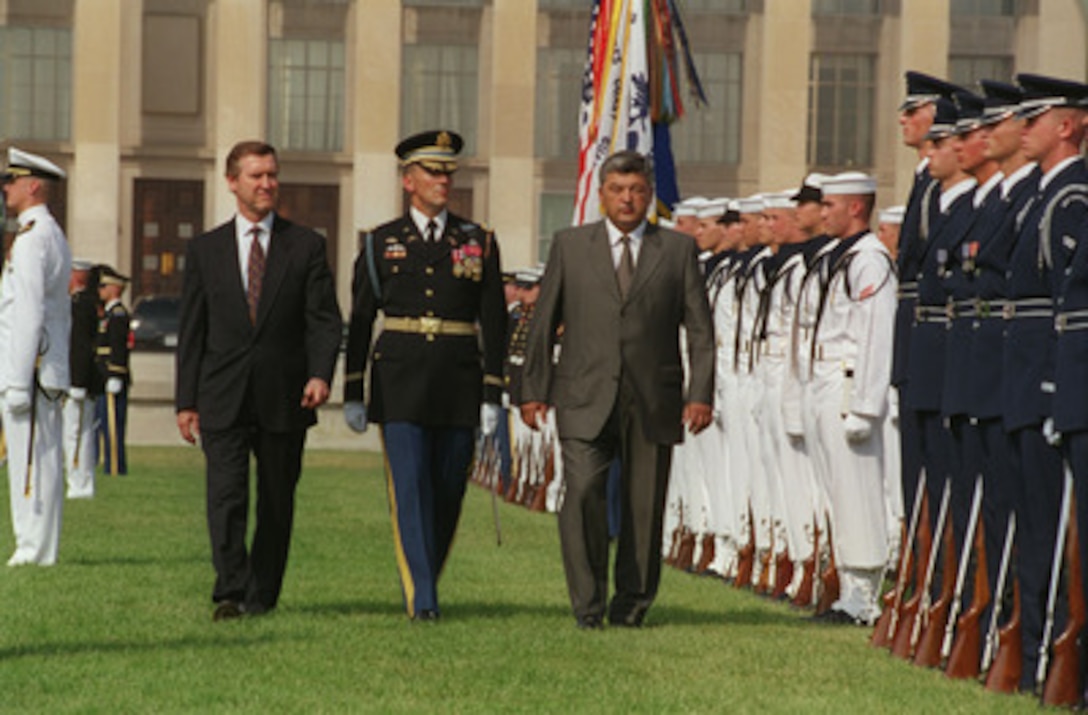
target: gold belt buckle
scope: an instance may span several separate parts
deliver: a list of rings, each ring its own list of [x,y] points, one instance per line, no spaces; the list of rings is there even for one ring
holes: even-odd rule
[[[1007,302],[1004,306],[1002,310],[1002,315],[1005,320],[1009,320],[1013,318],[1015,314],[1015,305],[1011,302]]]
[[[433,336],[439,334],[442,323],[442,319],[437,317],[420,317],[419,320],[420,332],[424,334]]]

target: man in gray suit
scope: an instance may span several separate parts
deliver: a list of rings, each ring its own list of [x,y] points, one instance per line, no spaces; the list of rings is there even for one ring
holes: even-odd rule
[[[622,521],[615,566],[615,594],[607,608],[610,625],[638,627],[654,598],[660,578],[662,519],[673,444],[681,441],[684,425],[695,434],[711,423],[714,355],[712,323],[692,238],[648,223],[645,218],[653,196],[650,161],[636,152],[623,151],[609,157],[600,168],[600,197],[606,220],[558,232],[553,243],[529,334],[523,381],[522,419],[533,429],[541,424],[548,404],[555,405],[567,493],[558,517],[562,552],[571,603],[579,628],[601,628],[606,608],[609,537],[607,529],[605,489],[610,463],[618,456],[622,465]],[[690,366],[686,396],[680,350],[681,326],[685,326]],[[561,354],[553,365],[553,348],[562,325]]]

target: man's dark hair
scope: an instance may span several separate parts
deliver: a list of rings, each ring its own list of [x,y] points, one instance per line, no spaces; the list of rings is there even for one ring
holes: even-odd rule
[[[653,168],[650,158],[633,150],[625,150],[614,153],[601,164],[599,171],[599,183],[604,185],[607,175],[615,173],[624,174],[641,174],[646,180],[651,188],[653,187]]]
[[[254,140],[247,140],[236,143],[226,158],[225,172],[227,177],[234,178],[238,176],[240,172],[239,163],[242,158],[253,155],[258,156],[272,156],[278,160],[275,148],[266,142]]]

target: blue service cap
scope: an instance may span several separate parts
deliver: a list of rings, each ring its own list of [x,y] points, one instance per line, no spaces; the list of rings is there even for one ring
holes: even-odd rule
[[[941,79],[915,71],[907,71],[905,75],[907,88],[907,95],[899,108],[901,112],[915,109],[926,104],[934,102],[941,97],[950,98],[954,92],[960,88],[953,84]]]
[[[961,90],[952,95],[956,106],[957,116],[955,127],[955,134],[966,134],[984,126],[983,117],[985,106],[984,98],[966,90]]]
[[[936,111],[932,124],[924,139],[933,140],[941,139],[956,133],[956,125],[958,114],[956,104],[950,99],[940,97],[934,102]]]
[[[985,96],[985,106],[983,114],[983,123],[988,124],[996,124],[1017,111],[1023,99],[1023,91],[1015,85],[994,80],[984,79],[979,81]]]
[[[1029,119],[1038,116],[1055,107],[1066,107],[1083,108],[1088,107],[1088,85],[1075,81],[1034,74],[1020,73],[1016,78],[1023,92],[1023,98],[1017,113],[1020,117]]]

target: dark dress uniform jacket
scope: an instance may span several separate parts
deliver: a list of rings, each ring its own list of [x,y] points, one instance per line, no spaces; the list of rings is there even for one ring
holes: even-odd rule
[[[1059,210],[1066,187],[1087,182],[1084,162],[1079,160],[1067,166],[1054,176],[1045,188],[1038,188],[1017,217],[1018,235],[1008,274],[1009,298],[1015,302],[1033,298],[1042,306],[1055,299],[1061,280],[1059,275],[1068,261],[1067,253],[1076,255],[1076,251],[1064,247],[1066,236],[1078,236],[1085,228],[1066,225],[1071,220],[1083,220],[1084,214],[1074,202]],[[1009,431],[1040,424],[1052,414],[1052,401],[1055,390],[1055,357],[1056,337],[1054,317],[1044,309],[1033,312],[1039,317],[1014,317],[1006,322],[1005,375],[1003,399],[1005,428]],[[1068,419],[1073,416],[1065,412],[1068,403],[1062,401],[1062,421],[1068,424],[1077,421]],[[1051,248],[1060,247],[1055,262],[1051,257]],[[1040,243],[1048,239],[1051,245],[1044,248]],[[1073,295],[1072,304],[1082,299]],[[1083,395],[1069,396],[1074,399],[1083,399]],[[1020,312],[1022,302],[1015,307]],[[1048,230],[1043,224],[1051,222]]]
[[[942,414],[949,416],[967,415],[969,411],[970,397],[968,392],[970,373],[977,368],[970,362],[971,344],[978,324],[975,302],[976,291],[977,255],[983,242],[991,238],[1004,213],[1000,196],[1000,181],[991,186],[979,206],[973,207],[971,225],[959,239],[950,247],[948,264],[943,283],[950,302],[948,331],[946,337],[945,371],[942,398]]]
[[[1059,288],[1057,303],[1058,316],[1056,322],[1058,328],[1053,415],[1056,429],[1068,432],[1088,430],[1088,172],[1083,161],[1078,161],[1061,174],[1062,187],[1053,192],[1049,210],[1042,217],[1049,231],[1041,240],[1048,240]]]
[[[130,314],[123,304],[118,301],[106,309],[106,314],[98,329],[96,344],[96,359],[99,376],[102,386],[110,378],[119,378],[125,386],[131,385],[131,375],[129,369],[129,352]]]
[[[942,409],[942,396],[945,367],[945,341],[948,321],[932,319],[935,312],[944,313],[948,304],[943,281],[950,258],[970,226],[974,216],[972,202],[973,188],[958,196],[936,220],[928,237],[918,279],[918,298],[916,311],[929,311],[929,316],[921,319],[916,316],[910,333],[905,399],[909,409],[938,412]]]
[[[633,384],[646,441],[667,445],[681,441],[684,377],[679,348],[679,325],[685,325],[689,348],[690,370],[687,401],[712,404],[714,371],[713,331],[703,279],[697,262],[695,242],[688,236],[647,224],[626,300],[621,299],[606,225],[601,221],[556,233],[530,330],[523,385],[523,400],[554,403],[560,438],[591,441],[599,437],[616,403],[621,377]],[[564,327],[560,357],[554,368],[551,361],[555,332],[561,322]]]
[[[70,379],[72,387],[85,388],[89,396],[93,396],[103,394],[104,382],[96,367],[96,341],[98,333],[97,297],[89,290],[80,290],[72,295],[72,321],[69,360]]]
[[[1003,356],[1005,323],[1002,312],[1002,305],[1007,293],[1007,272],[1016,241],[1016,218],[1026,202],[1036,192],[1039,176],[1037,168],[1012,186],[1007,196],[1000,198],[998,208],[988,214],[973,233],[981,241],[974,262],[974,273],[971,282],[977,303],[970,352],[965,362],[970,367],[966,371],[968,414],[973,417],[985,419],[999,418],[1002,414],[1001,390],[994,388],[1003,384]]]
[[[921,265],[925,254],[931,216],[922,221],[923,212],[932,212],[939,195],[938,182],[931,177],[926,169],[916,173],[912,189],[908,198],[900,233],[900,239],[897,257],[897,272],[899,279],[899,298],[896,310],[891,385],[902,386],[907,380],[907,366],[911,328],[914,318],[914,308],[917,301],[917,278],[922,269]]]
[[[431,427],[476,427],[481,400],[499,405],[501,397],[507,314],[503,293],[498,245],[492,233],[463,218],[448,213],[444,234],[434,244],[423,240],[409,214],[374,229],[370,238],[381,289],[375,291],[367,261],[366,236],[355,266],[353,289],[354,302],[349,331],[344,401],[363,400],[363,374],[367,361],[375,318],[380,308],[386,317],[435,318],[466,323],[478,323],[478,335],[452,335],[416,333],[385,330],[379,335],[370,358],[371,368],[368,419],[377,423],[404,421]]]
[[[182,298],[177,365],[176,409],[197,409],[202,429],[224,430],[237,424],[248,394],[257,426],[269,432],[286,432],[304,429],[316,423],[315,412],[300,405],[305,383],[315,377],[331,382],[343,329],[332,277],[327,261],[325,239],[315,232],[276,216],[273,223],[255,326],[250,323],[238,256],[235,225],[232,220],[193,240],[187,251],[186,276]]]

